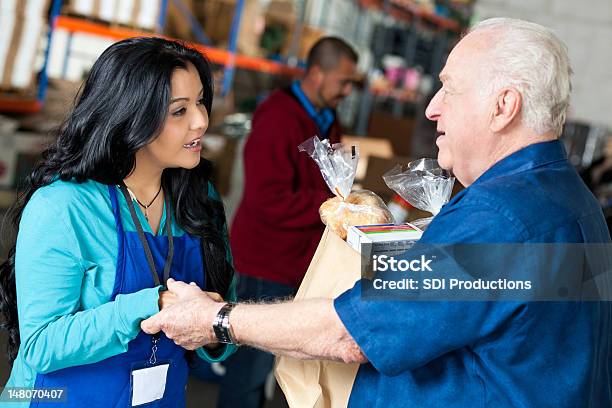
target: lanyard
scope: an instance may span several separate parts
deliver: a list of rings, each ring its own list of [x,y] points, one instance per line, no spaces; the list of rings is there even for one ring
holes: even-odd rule
[[[161,284],[159,278],[153,259],[152,253],[140,222],[136,214],[134,204],[125,184],[122,181],[120,188],[127,202],[132,219],[136,227],[139,239],[144,249],[146,257],[155,285],[158,286]],[[168,239],[168,254],[165,261],[163,276],[163,282],[164,288],[169,277],[172,262],[174,254],[173,238],[171,228],[170,215],[170,206],[169,197],[165,194],[166,220],[166,231]]]

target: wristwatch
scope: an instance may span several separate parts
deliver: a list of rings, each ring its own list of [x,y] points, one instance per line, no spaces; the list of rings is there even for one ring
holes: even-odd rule
[[[228,302],[220,309],[215,318],[213,322],[213,330],[217,339],[219,343],[238,345],[233,336],[230,323],[229,322],[229,317],[231,310],[237,305],[234,303]]]

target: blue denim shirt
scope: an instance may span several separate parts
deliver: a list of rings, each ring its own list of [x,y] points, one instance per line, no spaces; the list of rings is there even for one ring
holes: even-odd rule
[[[366,301],[361,299],[361,281],[336,299],[335,306],[338,315],[370,362],[360,367],[349,402],[349,407],[568,407],[612,407],[611,389],[612,379],[612,302],[442,302]],[[427,243],[608,243],[610,238],[602,212],[597,202],[568,162],[561,141],[550,141],[529,146],[499,161],[470,186],[455,196],[433,220],[420,242]]]

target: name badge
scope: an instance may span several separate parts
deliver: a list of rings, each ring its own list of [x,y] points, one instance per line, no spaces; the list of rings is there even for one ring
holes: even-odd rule
[[[132,380],[132,393],[131,406],[136,406],[148,403],[157,400],[162,399],[165,391],[167,375],[169,364],[163,364],[161,365],[134,370],[131,372]]]

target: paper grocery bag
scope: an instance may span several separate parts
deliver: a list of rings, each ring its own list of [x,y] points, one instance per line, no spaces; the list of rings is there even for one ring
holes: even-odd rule
[[[291,408],[338,408],[347,406],[349,398],[359,365],[325,361],[306,361],[298,360],[287,357],[277,357],[275,367],[275,376]],[[361,278],[360,265],[360,254],[353,249],[343,240],[333,232],[326,228],[300,287],[294,300],[325,297],[334,298],[353,286],[356,281]]]

